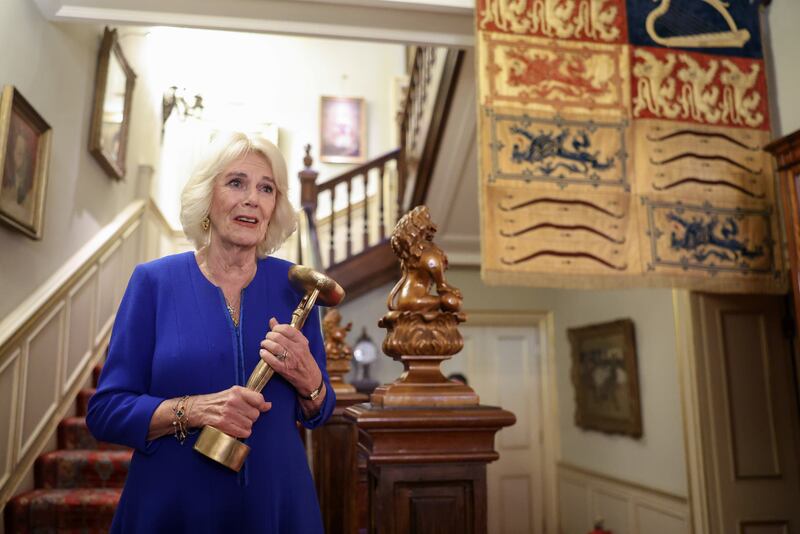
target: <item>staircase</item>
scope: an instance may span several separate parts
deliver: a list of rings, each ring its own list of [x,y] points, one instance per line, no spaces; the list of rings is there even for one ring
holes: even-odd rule
[[[390,246],[388,238],[396,221],[413,207],[424,203],[453,99],[464,52],[457,50],[439,50],[427,47],[416,47],[411,65],[409,83],[402,110],[398,117],[400,147],[318,184],[318,173],[312,169],[310,146],[306,146],[305,169],[300,172],[303,219],[298,254],[299,262],[323,269],[343,286],[350,300],[399,277],[399,267]]]
[[[85,417],[89,399],[95,390],[91,388],[80,391],[77,400],[77,416],[65,418],[59,425],[57,435],[58,449],[41,455],[37,458],[34,468],[35,489],[16,496],[9,501],[5,509],[5,534],[41,534],[55,532],[67,534],[74,533],[88,534],[108,532],[128,470],[132,450],[115,445],[97,442],[89,432],[85,422]],[[99,374],[99,367],[94,372],[95,385]]]

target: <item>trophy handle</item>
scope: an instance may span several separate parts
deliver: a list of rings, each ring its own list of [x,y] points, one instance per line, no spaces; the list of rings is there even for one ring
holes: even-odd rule
[[[306,293],[292,314],[291,326],[300,330],[303,326],[316,301],[319,294],[319,289],[315,287],[311,292]],[[264,361],[260,360],[251,374],[246,385],[247,388],[260,393],[274,374],[274,370]]]

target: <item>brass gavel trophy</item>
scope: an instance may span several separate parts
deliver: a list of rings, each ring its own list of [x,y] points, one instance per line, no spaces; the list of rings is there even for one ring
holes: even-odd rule
[[[305,294],[292,314],[290,325],[298,330],[302,328],[316,301],[325,306],[336,306],[343,300],[345,293],[342,287],[335,281],[329,277],[308,267],[296,265],[289,268],[288,279],[298,289],[304,290]],[[237,439],[207,424],[201,431],[193,448],[209,458],[237,472],[240,470],[251,448]],[[273,375],[275,371],[261,359],[248,379],[246,387],[257,392],[261,392]]]

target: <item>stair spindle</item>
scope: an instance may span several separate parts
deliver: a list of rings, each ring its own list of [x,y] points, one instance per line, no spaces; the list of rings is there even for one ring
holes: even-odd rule
[[[385,236],[384,205],[384,183],[385,165],[381,164],[379,168],[377,188],[378,202],[379,203],[378,214],[379,241],[383,241]]]
[[[364,173],[363,177],[364,185],[363,183],[364,192],[363,215],[363,249],[366,250],[369,245],[369,237],[368,214],[368,193],[369,173],[368,171]]]
[[[364,250],[366,250],[369,245],[369,205],[367,202],[368,199],[367,194],[367,187],[369,184],[369,170],[364,172]]]
[[[350,257],[352,253],[352,185],[353,179],[347,180],[347,197],[346,220],[347,229],[346,232],[346,257]]]
[[[329,222],[329,266],[335,264],[335,243],[334,239],[335,225],[335,206],[336,188],[334,187],[330,189],[331,193],[331,210]]]

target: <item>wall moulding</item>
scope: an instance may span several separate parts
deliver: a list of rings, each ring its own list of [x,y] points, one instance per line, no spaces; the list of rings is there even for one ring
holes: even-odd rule
[[[691,532],[689,505],[687,498],[638,484],[625,481],[565,463],[559,462],[558,467],[559,501],[561,513],[561,531],[565,534],[582,534],[590,530],[593,522],[600,517],[604,520],[605,528],[615,532],[625,532],[629,534],[687,534]],[[564,491],[568,486],[571,491]]]

